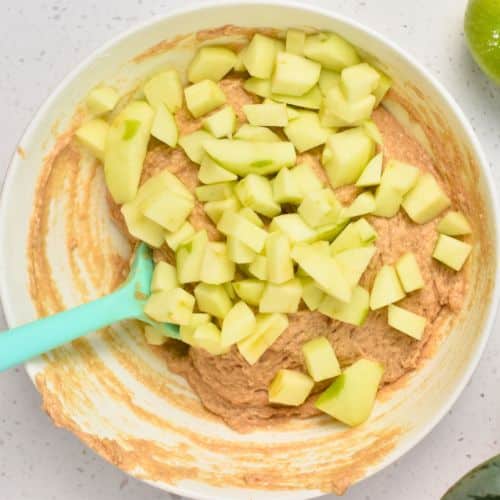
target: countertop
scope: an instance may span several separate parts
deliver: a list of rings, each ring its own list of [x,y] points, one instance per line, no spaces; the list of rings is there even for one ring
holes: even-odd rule
[[[94,1],[17,0],[3,3],[0,30],[2,41],[0,45],[0,107],[1,111],[0,174],[4,175],[15,147],[30,119],[49,93],[76,64],[107,40],[137,23],[181,5],[194,2],[187,0],[118,0]],[[41,409],[39,396],[22,368],[16,368],[0,375],[0,500],[129,500],[178,499],[130,478],[98,457],[68,432],[55,428]],[[462,23],[466,0],[309,0],[308,4],[314,4],[343,13],[386,35],[416,57],[445,85],[468,116],[480,139],[500,188],[500,168],[496,163],[500,156],[500,90],[488,82],[471,60],[465,48]],[[499,388],[500,324],[498,320],[477,371],[454,407],[429,436],[400,460],[372,478],[352,488],[344,498],[348,500],[417,500],[438,499],[461,475],[480,462],[500,452],[500,394]]]

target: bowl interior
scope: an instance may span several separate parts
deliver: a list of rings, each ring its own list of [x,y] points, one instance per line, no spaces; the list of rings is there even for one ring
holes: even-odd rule
[[[25,155],[15,155],[3,193],[0,254],[0,282],[5,312],[12,326],[106,294],[120,282],[129,256],[128,244],[110,222],[101,169],[88,158],[81,158],[79,169],[71,168],[70,131],[85,117],[80,104],[90,88],[104,81],[126,92],[133,91],[146,75],[165,66],[185,67],[199,43],[238,43],[247,40],[252,28],[266,26],[282,31],[289,26],[333,30],[346,37],[394,78],[396,93],[385,104],[432,155],[444,179],[459,176],[468,196],[463,205],[473,222],[476,240],[469,268],[469,293],[463,314],[437,348],[429,348],[422,366],[401,383],[382,394],[369,423],[350,431],[321,417],[246,434],[234,432],[204,410],[183,379],[169,372],[159,352],[147,347],[133,322],[101,331],[27,364],[28,371],[43,396],[45,408],[57,424],[68,428],[107,459],[133,475],[168,490],[200,498],[229,499],[303,499],[328,491],[341,492],[350,484],[376,472],[410,448],[438,422],[460,392],[480,356],[496,296],[497,232],[491,184],[474,137],[457,107],[425,73],[398,50],[373,33],[333,14],[290,4],[230,3],[177,13],[151,22],[107,45],[70,75],[41,109],[20,144]],[[28,251],[12,252],[13,244]],[[38,219],[32,222],[33,205]]]

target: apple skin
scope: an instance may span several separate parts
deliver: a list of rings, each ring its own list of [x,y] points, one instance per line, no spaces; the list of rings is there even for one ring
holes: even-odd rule
[[[464,23],[465,38],[472,56],[482,71],[498,85],[500,85],[500,0],[469,0],[465,14]]]

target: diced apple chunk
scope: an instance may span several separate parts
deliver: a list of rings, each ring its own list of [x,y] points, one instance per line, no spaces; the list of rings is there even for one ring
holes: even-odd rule
[[[196,302],[199,309],[201,311],[222,319],[227,315],[232,306],[232,303],[225,289],[222,285],[212,285],[203,283],[199,283],[194,289],[194,294],[196,298]]]
[[[110,126],[107,122],[101,119],[93,119],[79,127],[76,132],[75,135],[82,145],[83,145],[99,160],[104,161],[106,142]]]
[[[192,338],[194,346],[205,350],[215,356],[227,353],[229,349],[221,345],[221,333],[218,327],[214,323],[206,322],[197,326],[192,334]]]
[[[363,122],[363,127],[367,133],[379,146],[383,146],[383,137],[375,122],[370,119]]]
[[[131,201],[137,193],[144,160],[146,155],[154,113],[152,109],[145,101],[134,101],[129,104],[116,116],[111,125],[107,136],[104,163],[104,171],[107,186],[115,202],[121,204]]]
[[[194,206],[193,200],[189,199],[170,191],[165,190],[146,200],[141,205],[141,209],[145,217],[146,217],[169,231],[173,232],[178,230],[186,220]]]
[[[102,87],[98,87],[92,90],[88,95],[86,99],[86,103],[90,111],[95,115],[102,115],[114,109],[119,99],[119,95],[115,88],[104,86]]]
[[[162,322],[166,322],[181,325],[188,324],[190,321],[195,301],[194,297],[183,289],[178,287],[171,290],[155,292],[149,297],[144,307],[144,312],[155,321]]]
[[[285,369],[281,369],[274,378],[269,387],[269,402],[279,404],[291,406],[299,406],[307,399],[314,385],[314,381],[309,376],[297,371]]]
[[[455,236],[471,234],[472,230],[470,225],[463,213],[456,211],[450,211],[441,219],[437,226],[438,232],[451,236]]]
[[[221,242],[209,242],[204,255],[200,273],[200,281],[205,283],[217,285],[229,282],[233,280],[235,275],[235,264],[229,259],[226,244]]]
[[[222,216],[217,226],[217,227],[222,233],[236,238],[249,246],[250,248],[256,252],[260,252],[264,247],[267,236],[267,232],[249,221],[237,213],[226,211]]]
[[[152,136],[168,145],[172,148],[176,146],[178,138],[178,131],[174,116],[163,103],[157,107],[151,131]]]
[[[284,233],[289,238],[292,243],[313,241],[316,237],[315,231],[307,225],[299,215],[291,213],[292,214],[285,214],[274,217],[269,227],[269,231],[276,231]]]
[[[328,255],[325,255],[322,251],[310,246],[304,245],[295,245],[292,251],[292,257],[299,265],[318,285],[324,292],[335,297],[344,302],[349,302],[351,299],[351,288],[343,275],[342,271],[334,259]]]
[[[224,200],[230,198],[234,196],[234,189],[237,183],[233,182],[224,182],[222,183],[218,183],[205,186],[198,186],[195,190],[196,198],[200,201],[204,202],[219,201]]]
[[[323,291],[318,287],[313,279],[308,277],[301,277],[302,287],[302,299],[310,311],[314,311],[317,310],[325,295]]]
[[[388,91],[392,85],[392,81],[385,73],[380,73],[380,79],[379,83],[377,87],[373,92],[376,98],[376,102],[375,106],[378,106],[385,96]]]
[[[272,79],[272,93],[296,96],[301,96],[308,92],[318,81],[321,69],[321,65],[298,55],[286,52],[278,52],[276,59],[276,63],[274,73]]]
[[[203,120],[203,127],[211,134],[215,137],[218,138],[226,137],[231,138],[236,128],[236,114],[231,106],[226,106]]]
[[[340,83],[340,76],[339,72],[328,70],[324,68],[321,71],[318,83],[321,91],[324,97],[332,87],[337,87]]]
[[[331,153],[331,159],[325,166],[326,171],[333,188],[355,183],[367,165],[368,161],[372,158],[375,149],[373,140],[367,135],[363,128],[356,128],[331,135],[327,142],[328,147]]]
[[[370,300],[370,308],[373,310],[379,309],[392,303],[399,301],[405,297],[405,293],[402,287],[394,267],[389,265],[385,265],[378,271],[373,284]]]
[[[239,215],[240,215],[245,218],[250,222],[261,228],[264,228],[264,223],[257,213],[249,207],[243,207],[238,211]]]
[[[231,50],[225,47],[208,46],[206,47],[201,47],[197,52],[195,56],[189,65],[187,71],[188,80],[194,84],[203,80],[211,80],[216,82],[222,79],[233,67],[236,61],[236,54]]]
[[[302,190],[295,177],[288,168],[282,168],[271,182],[273,193],[273,197],[275,202],[280,204],[284,203],[299,204],[302,199]]]
[[[195,231],[193,227],[189,222],[185,222],[178,230],[172,233],[166,233],[165,240],[168,246],[175,252],[179,246],[186,242],[190,239],[195,235]]]
[[[279,284],[289,281],[294,277],[294,268],[292,260],[290,256],[290,243],[288,237],[282,233],[275,232],[268,235],[265,247],[268,267],[267,272],[267,280],[272,283]]]
[[[153,247],[158,248],[162,246],[165,238],[165,230],[159,225],[147,218],[143,215],[136,200],[132,201],[121,206],[121,212],[125,220],[128,232],[134,237],[144,242]]]
[[[223,214],[227,211],[231,211],[236,212],[242,207],[239,201],[236,197],[232,196],[223,200],[217,200],[208,202],[204,204],[204,210],[210,219],[216,224],[219,222]]]
[[[411,165],[410,164],[395,160],[390,160],[387,164],[381,178],[381,185],[388,185],[397,191],[402,195],[404,195],[414,187],[418,180],[419,174],[418,168]]]
[[[391,304],[388,308],[388,324],[397,330],[418,340],[422,338],[425,328],[426,322],[426,318],[400,307]]]
[[[360,99],[351,101],[346,99],[341,91],[340,87],[332,87],[328,92],[325,97],[324,103],[325,113],[333,114],[349,125],[357,125],[370,118],[375,105],[376,98],[371,94]]]
[[[260,280],[264,281],[268,279],[267,271],[268,272],[267,256],[257,255],[254,260],[250,263],[248,267],[248,271],[251,275]]]
[[[199,171],[198,172],[198,177],[201,182],[205,184],[214,184],[236,180],[237,176],[233,173],[225,169],[216,162],[209,156],[206,153],[202,158]]]
[[[196,346],[196,343],[194,339],[194,333],[197,327],[206,323],[210,323],[211,319],[210,315],[203,313],[193,313],[190,320],[189,324],[185,325],[181,325],[179,329],[180,337],[181,341],[192,346]]]
[[[294,29],[288,29],[286,36],[286,51],[293,54],[302,55],[304,47],[306,37],[306,33],[300,30]]]
[[[212,136],[207,132],[203,130],[197,130],[189,134],[183,135],[178,140],[179,144],[182,148],[191,161],[195,163],[200,164],[202,160],[205,155],[205,151],[203,145],[206,140],[212,139]]]
[[[440,214],[444,210],[450,206],[451,202],[442,189],[431,174],[422,174],[411,191],[407,193],[403,201],[402,206],[410,218],[415,222],[421,224],[428,222]]]
[[[265,127],[254,126],[247,124],[243,124],[237,131],[235,135],[234,134],[234,139],[249,141],[260,142],[280,142],[281,140],[279,136],[269,129]]]
[[[235,190],[239,199],[244,206],[249,208],[268,217],[273,217],[277,215],[281,212],[281,207],[273,200],[272,187],[270,181],[266,177],[254,174],[249,174],[237,184]]]
[[[356,182],[356,186],[361,187],[369,187],[378,185],[380,183],[382,171],[383,155],[382,153],[377,153],[368,163],[364,169],[362,173]]]
[[[363,98],[371,94],[378,86],[380,79],[380,74],[372,67],[367,63],[362,63],[342,69],[340,86],[344,94],[348,100],[353,101]]]
[[[168,263],[163,261],[159,261],[156,265],[153,272],[151,283],[151,292],[164,291],[168,291],[174,288],[178,287],[178,283],[176,271],[175,267]]]
[[[349,206],[344,210],[344,215],[351,218],[357,217],[369,214],[375,210],[376,206],[375,198],[371,192],[365,191],[358,195]]]
[[[267,98],[271,96],[271,79],[263,79],[254,77],[250,77],[252,78],[247,79],[243,85],[244,89],[248,92],[264,98]]]
[[[162,345],[166,343],[169,338],[163,334],[162,330],[153,327],[149,325],[145,325],[144,330],[145,337],[148,344],[157,346]]]
[[[194,118],[198,118],[217,108],[226,102],[226,98],[224,93],[216,83],[210,80],[203,80],[184,89],[184,93],[186,101],[186,106]]]
[[[334,257],[348,283],[354,286],[358,284],[363,274],[368,267],[371,260],[376,252],[376,248],[373,244],[367,246],[349,249],[336,254]]]
[[[251,263],[255,260],[257,256],[256,252],[249,247],[244,243],[237,239],[231,236],[227,236],[227,250],[229,259],[233,262],[237,264],[247,264]]]
[[[311,90],[301,96],[294,96],[283,94],[272,93],[270,97],[275,101],[284,103],[301,108],[312,110],[316,110],[320,109],[323,97],[319,88],[316,84]]]
[[[258,306],[265,289],[266,283],[262,281],[255,279],[244,279],[246,280],[237,281],[233,282],[233,287],[235,291],[239,298],[248,304],[254,306]]]
[[[288,327],[288,320],[286,314],[256,314],[256,324],[254,333],[248,337],[238,342],[238,350],[245,360],[251,365],[255,364],[265,352],[279,337]]]
[[[206,231],[204,230],[196,233],[193,238],[179,247],[176,252],[176,264],[178,281],[182,284],[196,282],[200,280],[201,273],[201,269],[208,242],[208,237]]]
[[[166,105],[168,109],[171,113],[174,113],[182,107],[183,101],[183,89],[178,72],[172,69],[159,73],[147,81],[143,88],[146,98],[151,106],[155,109],[159,107],[162,104]]]
[[[438,238],[435,248],[432,255],[435,259],[443,263],[458,272],[463,266],[472,249],[471,245],[452,237],[442,234]]]
[[[244,301],[240,301],[234,305],[224,318],[222,326],[221,337],[221,345],[224,347],[228,347],[244,339],[254,333],[256,325],[256,319],[253,312]]]
[[[380,363],[366,359],[360,359],[352,365],[347,368],[339,377],[337,377],[330,387],[320,395],[315,404],[318,409],[330,415],[336,419],[350,426],[356,426],[361,424],[368,419],[372,411],[381,379],[384,372],[384,369]]]
[[[302,112],[299,117],[290,122],[284,129],[284,131],[288,139],[292,142],[299,153],[301,153],[325,143],[332,130],[322,126],[319,120],[317,113],[311,112]]]
[[[309,374],[315,382],[318,382],[339,376],[341,372],[340,366],[332,346],[326,337],[318,337],[303,344],[302,351],[307,369]]]
[[[286,105],[282,103],[265,103],[261,104],[248,104],[243,106],[243,110],[248,121],[251,125],[258,126],[283,127],[288,124],[288,117]]]
[[[310,227],[316,228],[328,224],[335,223],[338,219],[342,210],[342,206],[335,196],[332,190],[328,188],[319,191],[311,192],[305,196],[302,202],[298,208],[298,213]]]
[[[353,46],[339,36],[333,33],[320,33],[307,36],[304,47],[304,55],[309,58],[320,63],[324,68],[336,71],[340,71],[345,67],[354,65],[360,62],[359,58]]]
[[[306,195],[311,192],[320,190],[324,187],[324,183],[316,174],[311,166],[305,163],[303,163],[298,165],[291,169],[291,173],[295,180],[302,190],[302,198]]]
[[[349,303],[342,302],[330,296],[325,297],[319,306],[318,311],[333,319],[357,326],[361,326],[368,316],[370,307],[369,304],[370,300],[368,291],[359,286],[353,288],[351,299]]]
[[[398,259],[395,266],[399,279],[406,293],[410,293],[416,290],[423,288],[424,282],[418,263],[414,254],[410,252],[407,252]]]
[[[278,40],[256,33],[246,48],[242,60],[249,74],[254,77],[261,78],[270,78],[274,68],[276,55],[280,48]]]
[[[266,287],[259,303],[259,312],[264,313],[293,313],[298,311],[298,309],[302,294],[302,285],[299,279],[295,278],[287,282],[281,284],[267,283]]]
[[[355,222],[348,224],[332,243],[330,247],[332,255],[334,255],[346,250],[369,245],[375,241],[377,237],[377,234],[375,230],[366,220],[362,218]]]
[[[225,168],[241,176],[253,173],[263,175],[271,174],[278,171],[282,168],[291,166],[295,164],[296,156],[295,150],[292,143],[286,142],[256,142],[240,140],[216,139],[208,140],[204,143],[205,149],[210,156]]]
[[[375,193],[375,208],[372,212],[373,215],[380,217],[390,218],[395,216],[399,210],[404,197],[399,190],[387,183],[381,184],[378,187]]]

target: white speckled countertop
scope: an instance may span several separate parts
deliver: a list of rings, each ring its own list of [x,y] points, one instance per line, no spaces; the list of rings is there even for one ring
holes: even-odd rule
[[[0,151],[1,176],[5,174],[10,157],[30,119],[47,95],[78,62],[111,37],[152,16],[165,12],[193,0],[79,0],[17,0],[2,3],[0,59],[3,63],[0,73],[0,107],[2,111]],[[86,448],[72,434],[55,428],[40,408],[40,398],[23,370],[19,368],[0,374],[0,500],[150,500],[175,498],[128,477]],[[462,29],[462,18],[467,0],[309,0],[309,2],[343,13],[386,35],[415,56],[445,85],[468,116],[482,143],[500,188],[500,167],[495,163],[500,157],[500,90],[491,85],[474,65],[466,51]],[[497,322],[478,369],[454,408],[425,440],[394,465],[349,491],[345,500],[417,500],[438,499],[452,483],[472,467],[500,451],[500,363],[500,321]]]

